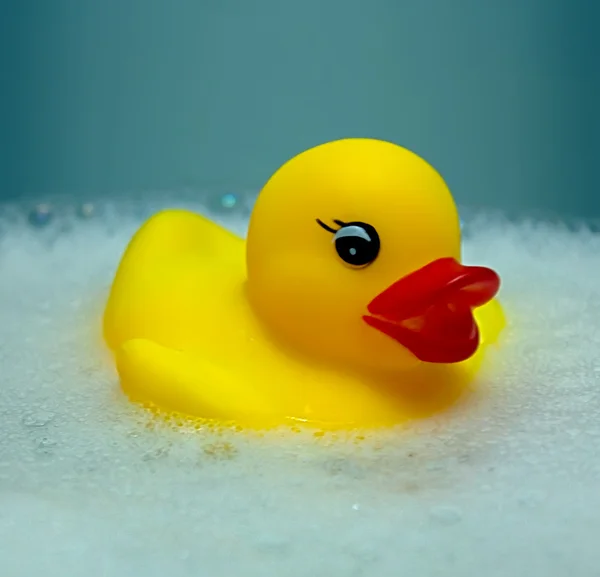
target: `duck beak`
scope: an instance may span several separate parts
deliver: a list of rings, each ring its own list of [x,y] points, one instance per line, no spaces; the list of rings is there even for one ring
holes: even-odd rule
[[[397,341],[422,361],[433,363],[456,363],[470,358],[477,350],[479,343],[479,332],[472,310],[489,302],[499,291],[500,279],[497,273],[489,268],[463,265],[452,258],[443,258],[434,261],[397,281],[373,299],[368,306],[369,315],[362,317],[367,324]]]

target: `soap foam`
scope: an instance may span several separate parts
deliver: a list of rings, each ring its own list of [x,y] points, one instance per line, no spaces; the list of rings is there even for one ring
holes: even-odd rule
[[[65,213],[44,226],[31,226],[17,209],[5,210],[0,222],[0,568],[3,577],[32,575],[61,576],[233,576],[437,576],[596,575],[600,564],[600,260],[600,238],[584,230],[531,223],[512,224],[482,216],[471,224],[465,245],[465,261],[495,267],[504,279],[501,295],[510,324],[501,349],[493,353],[472,394],[442,416],[377,434],[316,436],[311,432],[280,431],[262,435],[168,427],[125,399],[100,336],[100,317],[116,265],[133,231],[159,205],[120,202],[84,220]],[[243,235],[248,211],[219,217],[221,222]]]

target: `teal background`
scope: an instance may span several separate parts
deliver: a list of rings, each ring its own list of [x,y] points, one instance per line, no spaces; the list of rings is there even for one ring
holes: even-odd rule
[[[324,141],[347,136],[369,136],[392,140],[421,153],[442,172],[460,203],[522,210],[538,208],[588,215],[600,215],[597,176],[600,80],[597,31],[599,11],[592,2],[544,0],[301,0],[2,0],[0,27],[2,77],[0,199],[61,194],[85,197],[160,189],[209,188],[216,191],[258,188],[282,162],[304,149]]]

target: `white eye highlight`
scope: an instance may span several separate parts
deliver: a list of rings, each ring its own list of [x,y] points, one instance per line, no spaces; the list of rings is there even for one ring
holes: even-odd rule
[[[350,225],[342,228],[337,231],[333,238],[333,242],[335,242],[341,238],[348,237],[356,237],[361,238],[369,242],[372,240],[366,230],[360,226],[356,225]]]

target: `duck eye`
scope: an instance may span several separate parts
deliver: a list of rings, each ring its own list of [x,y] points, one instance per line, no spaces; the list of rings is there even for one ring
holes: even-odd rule
[[[341,259],[348,264],[354,267],[364,267],[370,264],[377,258],[380,248],[380,239],[374,227],[368,224],[360,222],[343,223],[340,229],[336,231],[333,240],[337,252]]]

